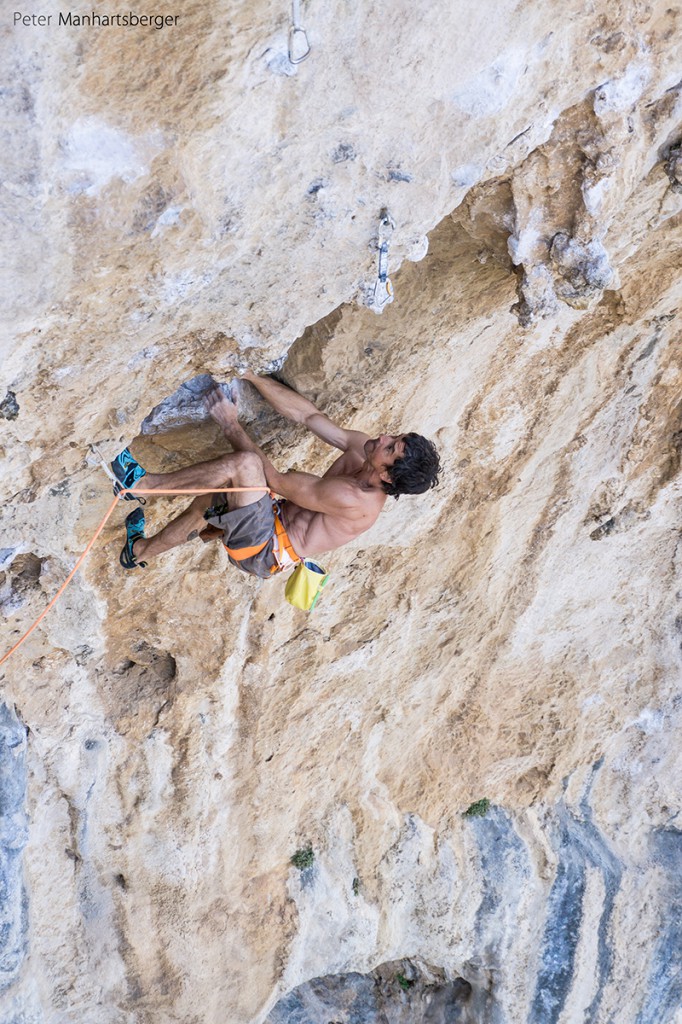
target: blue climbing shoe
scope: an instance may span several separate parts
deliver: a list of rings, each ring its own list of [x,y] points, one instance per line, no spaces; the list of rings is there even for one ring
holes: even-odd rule
[[[111,463],[111,469],[118,482],[114,484],[113,491],[114,495],[118,495],[124,489],[129,489],[146,474],[146,470],[142,468],[132,455],[129,449],[125,448]],[[139,501],[142,505],[146,504],[145,498],[131,494],[125,494],[123,499],[128,501],[135,500]]]
[[[145,516],[142,509],[136,508],[127,516],[125,521],[126,529],[126,542],[120,554],[120,562],[123,568],[128,570],[138,568],[145,568],[147,563],[143,561],[137,561],[133,552],[133,545],[136,540],[145,536]]]

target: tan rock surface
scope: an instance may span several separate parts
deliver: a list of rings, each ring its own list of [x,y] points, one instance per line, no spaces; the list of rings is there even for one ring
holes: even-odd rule
[[[3,1019],[31,1022],[236,1024],[286,1020],[291,993],[306,982],[397,963],[421,964],[427,979],[466,979],[461,1020],[679,1024],[680,981],[668,966],[680,955],[680,762],[674,738],[680,723],[680,359],[679,18],[667,4],[534,4],[303,8],[313,52],[296,70],[286,60],[287,9],[184,3],[178,32],[4,28],[10,83],[1,209],[6,226],[9,327],[0,383],[3,435],[2,646],[9,646],[47,603],[110,503],[106,477],[85,458],[90,440],[112,455],[124,440],[150,469],[171,469],[223,449],[210,423],[159,412],[143,433],[141,422],[186,380],[286,358],[284,376],[343,423],[369,430],[420,429],[444,451],[443,484],[430,495],[391,503],[372,532],[328,559],[333,579],[310,618],[284,604],[281,586],[230,573],[221,550],[191,545],[128,577],[118,567],[123,510],[117,510],[82,572],[26,645],[3,668],[0,754],[2,879],[8,893],[2,924]],[[323,446],[276,418],[240,384],[240,400],[250,426],[279,465],[322,470],[330,458]],[[396,223],[389,254],[396,299],[379,318],[361,304],[375,275],[378,210],[387,205]],[[310,843],[315,864],[299,873],[289,858]],[[159,498],[147,510],[155,525],[178,505]],[[493,805],[484,818],[462,816],[480,798]]]

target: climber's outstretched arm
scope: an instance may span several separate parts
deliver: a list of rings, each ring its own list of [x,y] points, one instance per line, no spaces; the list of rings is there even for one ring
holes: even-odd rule
[[[269,377],[261,377],[248,370],[242,378],[249,381],[278,413],[295,422],[305,426],[327,443],[343,451],[353,448],[364,450],[365,442],[369,439],[369,435],[363,432],[344,429],[318,410],[310,401],[288,387],[281,384]]]

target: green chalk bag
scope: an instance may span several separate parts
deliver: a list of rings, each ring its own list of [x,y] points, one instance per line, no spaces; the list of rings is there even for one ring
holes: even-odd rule
[[[305,611],[312,611],[329,576],[321,566],[309,559],[304,559],[299,564],[288,579],[285,588],[285,597],[288,602],[295,607]]]

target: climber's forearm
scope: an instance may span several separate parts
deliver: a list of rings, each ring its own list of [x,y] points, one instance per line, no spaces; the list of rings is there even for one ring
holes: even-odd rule
[[[268,377],[261,377],[249,371],[242,376],[251,383],[274,409],[279,414],[297,423],[304,424],[308,418],[318,412],[313,403],[296,392]]]
[[[276,469],[259,446],[251,439],[244,429],[237,421],[227,423],[220,423],[223,434],[228,441],[235,452],[251,452],[258,455],[263,465],[264,471],[270,487],[271,483],[270,477],[277,473]]]

